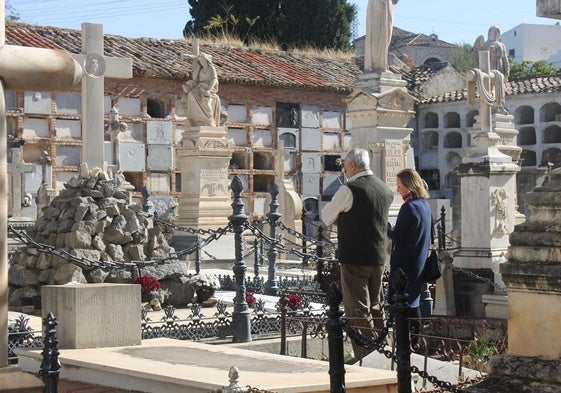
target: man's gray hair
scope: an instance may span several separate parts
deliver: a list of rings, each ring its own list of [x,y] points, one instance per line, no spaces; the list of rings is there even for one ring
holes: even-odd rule
[[[358,148],[353,148],[346,153],[345,160],[354,162],[357,166],[359,168],[369,169],[370,163],[369,154],[367,150]]]

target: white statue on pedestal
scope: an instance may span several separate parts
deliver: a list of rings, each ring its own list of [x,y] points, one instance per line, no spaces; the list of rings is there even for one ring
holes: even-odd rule
[[[186,124],[193,126],[211,126],[216,127],[220,125],[220,114],[221,110],[220,101],[218,94],[218,79],[216,70],[212,62],[212,56],[202,53],[193,57],[193,64],[192,79],[187,82],[183,85],[184,96],[182,102],[187,118]]]
[[[393,22],[393,5],[398,3],[398,0],[369,0],[367,9],[365,47],[364,70],[369,71],[383,72],[388,70],[388,51],[392,36]]]

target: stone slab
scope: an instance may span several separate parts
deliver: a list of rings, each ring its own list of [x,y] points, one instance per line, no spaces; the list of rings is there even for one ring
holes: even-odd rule
[[[330,392],[329,362],[325,362],[251,351],[237,348],[162,338],[143,340],[141,346],[96,349],[68,350],[61,350],[59,357],[62,367],[61,378],[99,384],[102,380],[105,386],[148,392],[185,393],[204,393],[216,390],[228,384],[228,370],[232,365],[239,368],[239,385],[256,387],[260,389],[282,393],[303,392]],[[355,366],[345,366],[346,392],[393,393],[397,392],[397,379],[395,371],[387,371]],[[20,352],[18,354],[22,368],[29,372],[36,372],[41,363],[40,351]]]
[[[123,284],[73,284],[69,285],[49,285],[41,288],[43,319],[52,311],[59,324],[57,328],[57,336],[60,342],[60,348],[80,349],[84,348],[111,347],[129,345],[139,345],[141,340],[141,320],[140,309],[141,301],[139,285]]]
[[[0,367],[0,388],[3,393],[19,393],[23,392],[30,393],[42,393],[44,390],[44,384],[40,379],[28,373],[21,372],[21,367],[13,365],[15,366]]]

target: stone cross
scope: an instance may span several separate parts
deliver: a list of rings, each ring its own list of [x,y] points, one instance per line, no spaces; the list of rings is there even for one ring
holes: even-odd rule
[[[47,185],[47,165],[51,164],[51,159],[48,154],[47,151],[43,151],[40,158],[39,163],[41,164],[42,168],[42,173],[41,184],[46,185]]]
[[[7,168],[7,135],[5,90],[36,91],[69,91],[81,80],[82,70],[79,64],[66,52],[61,50],[5,45],[6,36],[5,29],[5,0],[0,0],[0,161],[0,368],[5,368],[8,364],[8,341],[7,337],[8,325],[8,285],[7,224]]]
[[[490,69],[490,58],[489,51],[479,51],[479,61],[480,69],[474,69],[469,71],[466,76],[468,83],[468,104],[472,104],[476,102],[475,93],[475,89],[476,85],[479,93],[480,108],[481,130],[487,133],[491,133],[491,111],[492,107],[497,105],[499,93],[496,82],[494,84],[496,78],[495,71]]]
[[[81,54],[73,54],[74,59],[83,67],[85,75],[82,81],[81,105],[82,109],[82,161],[88,164],[89,168],[98,167],[103,169],[104,157],[104,77],[127,79],[132,78],[132,58],[104,57],[103,24],[82,23],[82,50]]]
[[[9,162],[7,167],[8,171],[11,175],[12,184],[11,189],[11,195],[12,217],[20,217],[22,212],[22,200],[23,188],[22,175],[25,173],[30,173],[35,171],[35,164],[25,163],[23,160],[23,147],[11,148],[11,162]]]

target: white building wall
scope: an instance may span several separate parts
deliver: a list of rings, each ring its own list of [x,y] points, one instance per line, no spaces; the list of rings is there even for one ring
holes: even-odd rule
[[[501,37],[509,53],[513,48],[515,52],[514,60],[520,63],[524,60],[535,62],[539,60],[543,60],[547,62],[554,62],[556,67],[561,67],[559,61],[561,58],[561,26],[555,25],[521,24],[501,34]]]

